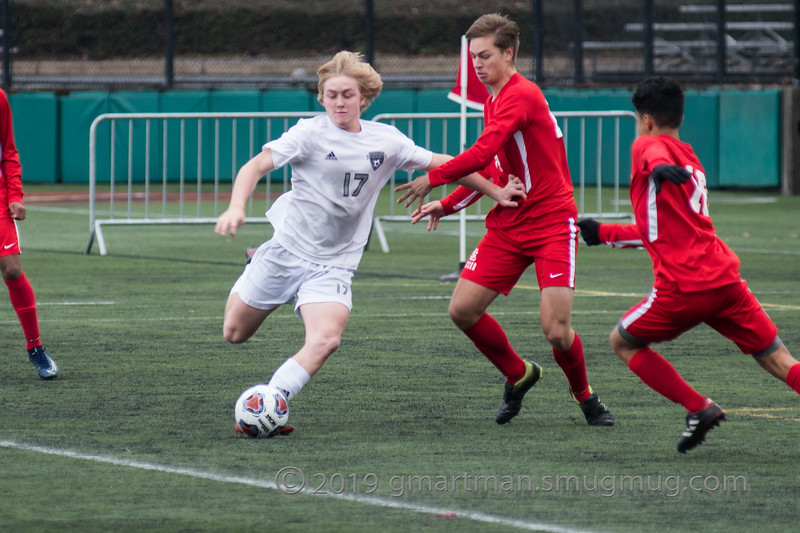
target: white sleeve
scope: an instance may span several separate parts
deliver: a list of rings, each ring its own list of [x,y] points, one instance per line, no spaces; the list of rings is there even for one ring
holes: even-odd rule
[[[304,159],[306,155],[308,143],[306,141],[310,138],[309,125],[307,119],[301,119],[298,123],[290,128],[277,139],[270,141],[263,145],[262,150],[269,148],[272,150],[273,163],[275,168],[277,169]]]
[[[404,170],[413,170],[429,166],[432,160],[433,154],[430,150],[417,146],[411,139],[396,129],[397,141],[399,145],[398,154],[398,168]]]

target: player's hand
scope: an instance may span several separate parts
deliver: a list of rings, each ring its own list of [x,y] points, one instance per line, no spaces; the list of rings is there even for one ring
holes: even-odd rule
[[[655,184],[655,188],[656,194],[660,193],[663,181],[669,181],[677,185],[681,185],[687,182],[691,175],[689,171],[678,165],[662,164],[655,167],[652,172],[651,176]]]
[[[599,235],[599,231],[600,223],[593,219],[589,218],[577,222],[577,225],[580,229],[581,236],[586,244],[589,246],[593,246],[602,244]]]
[[[9,205],[9,211],[12,219],[19,220],[24,220],[26,217],[26,209],[24,205],[20,202],[10,202]]]
[[[239,208],[230,207],[218,217],[214,230],[214,232],[225,237],[229,232],[231,237],[235,237],[237,229],[245,223],[245,214],[243,209]]]
[[[513,199],[517,198],[524,200],[526,197],[525,187],[520,179],[513,175],[509,175],[509,180],[505,187],[501,191],[498,197],[495,199],[499,205],[506,207],[518,207],[519,203]]]
[[[430,183],[428,174],[425,174],[408,183],[399,186],[394,189],[395,192],[407,191],[397,200],[398,204],[405,202],[404,207],[409,207],[415,200],[419,199],[420,208],[421,208],[423,199],[431,192],[432,188]]]
[[[445,214],[441,201],[433,201],[421,206],[413,212],[411,216],[412,218],[411,223],[415,224],[426,216],[430,216],[428,223],[427,231],[435,231],[438,227],[439,220],[446,215]]]

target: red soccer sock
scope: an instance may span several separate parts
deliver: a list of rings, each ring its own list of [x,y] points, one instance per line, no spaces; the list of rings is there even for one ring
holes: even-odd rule
[[[800,395],[800,362],[791,367],[787,375],[786,380],[786,384],[796,392]]]
[[[29,350],[34,347],[41,345],[39,327],[34,293],[32,287],[24,273],[18,279],[5,281],[9,291],[10,302],[17,315],[25,336],[27,349]]]
[[[684,380],[670,363],[659,354],[649,347],[645,347],[636,353],[628,363],[629,368],[649,387],[673,402],[683,405],[689,413],[694,413],[702,409],[704,404],[704,397],[697,392]]]
[[[508,383],[514,384],[525,375],[525,363],[516,353],[511,346],[504,331],[497,321],[489,313],[484,313],[475,325],[463,330],[469,339],[473,342],[477,349],[489,359],[507,379]]]
[[[591,394],[586,373],[584,354],[580,337],[575,333],[574,341],[568,350],[562,352],[554,348],[552,349],[555,360],[566,376],[570,386],[570,390],[578,402],[584,402]]]

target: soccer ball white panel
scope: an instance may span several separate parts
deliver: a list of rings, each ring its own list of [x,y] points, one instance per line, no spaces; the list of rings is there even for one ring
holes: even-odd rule
[[[245,390],[238,399],[235,405],[235,412],[236,432],[252,437],[270,438],[287,425],[289,417],[288,401],[283,393],[278,389],[265,384],[257,384]]]

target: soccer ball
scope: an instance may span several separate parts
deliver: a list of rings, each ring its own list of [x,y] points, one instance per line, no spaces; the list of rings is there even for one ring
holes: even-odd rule
[[[235,405],[235,431],[253,438],[257,437],[270,438],[286,427],[289,417],[288,401],[283,393],[275,387],[264,384],[257,384],[245,390],[240,396]]]

